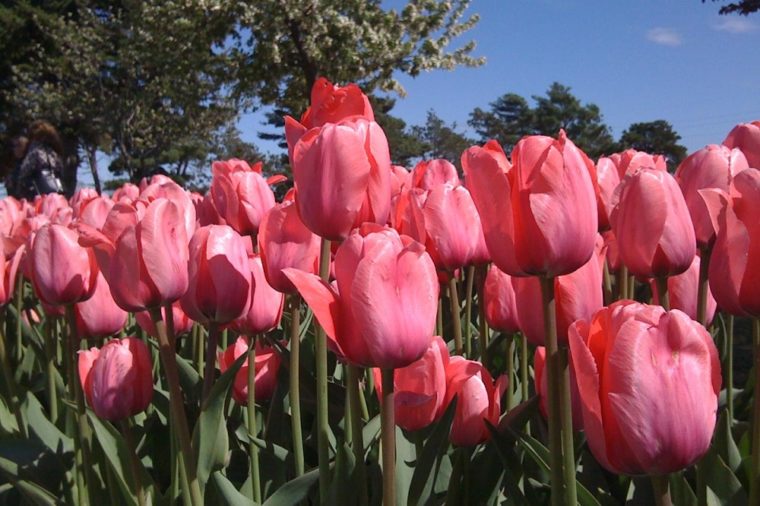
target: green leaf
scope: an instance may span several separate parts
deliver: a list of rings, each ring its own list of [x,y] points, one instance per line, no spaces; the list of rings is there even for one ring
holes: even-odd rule
[[[26,498],[29,503],[42,505],[53,504],[60,504],[56,496],[40,484],[32,480],[36,479],[48,480],[64,476],[64,469],[60,467],[58,459],[49,459],[50,453],[40,442],[33,440],[20,440],[11,439],[0,442],[0,475],[8,481]]]
[[[704,475],[708,489],[708,493],[713,491],[719,500],[719,504],[726,505],[742,505],[747,504],[748,499],[745,491],[741,483],[734,473],[718,454],[712,448],[705,456],[699,464]]]
[[[355,463],[356,464],[351,448],[344,442],[338,445],[335,458],[334,471],[331,475],[330,486],[328,490],[327,504],[353,504],[357,503],[357,493],[358,487],[353,483]]]
[[[73,443],[72,439],[63,434],[55,425],[50,422],[43,410],[41,405],[35,396],[28,391],[22,402],[21,408],[32,432],[39,438],[41,442],[55,453],[67,453],[73,451]]]
[[[728,412],[724,410],[718,420],[713,441],[710,452],[715,451],[734,473],[738,470],[741,464],[741,454],[737,445],[733,438],[731,427],[731,422],[728,417]]]
[[[137,504],[137,498],[133,495],[130,477],[127,475],[130,473],[129,452],[130,451],[121,435],[110,423],[105,423],[98,418],[92,411],[88,409],[87,414],[93,427],[96,437],[101,446],[121,490],[123,498],[127,503],[133,505]]]
[[[193,364],[191,362],[177,354],[178,373],[182,389],[185,394],[191,397],[196,397],[199,390],[199,386],[201,383],[201,379]]]
[[[242,354],[231,366],[214,384],[201,412],[193,434],[194,447],[197,451],[198,480],[202,491],[213,472],[224,467],[229,445],[224,408],[227,397],[235,376],[247,357],[247,354]]]
[[[671,473],[669,480],[672,502],[680,506],[697,506],[697,498],[683,474],[682,472]]]
[[[408,495],[414,471],[415,460],[417,459],[415,445],[406,439],[402,430],[396,425],[396,458],[395,471],[397,504],[403,504]]]
[[[430,435],[423,447],[421,456],[417,456],[415,467],[409,487],[407,504],[411,505],[424,504],[432,493],[435,480],[433,473],[434,465],[438,460],[443,458],[449,445],[448,437],[455,411],[456,397],[450,404]]]
[[[317,482],[319,478],[319,469],[315,468],[301,476],[294,479],[286,483],[281,487],[264,502],[264,506],[291,506],[307,498],[311,489]]]
[[[224,500],[224,504],[237,506],[240,505],[255,505],[256,503],[239,492],[235,486],[219,471],[215,471],[212,475],[209,483],[213,484],[220,498]]]

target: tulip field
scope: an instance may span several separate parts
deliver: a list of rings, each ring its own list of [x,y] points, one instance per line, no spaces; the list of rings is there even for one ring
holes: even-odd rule
[[[0,504],[135,505],[201,504],[328,505],[760,505],[760,300],[760,121],[737,125],[726,137],[689,155],[671,175],[662,156],[631,150],[592,160],[562,132],[523,137],[509,154],[495,141],[463,151],[460,172],[449,160],[423,160],[410,170],[390,163],[392,150],[367,98],[355,84],[340,87],[319,78],[302,118],[284,118],[292,175],[270,175],[262,164],[233,159],[213,163],[211,189],[204,195],[187,191],[164,175],[121,187],[109,197],[83,188],[70,199],[56,193],[21,201],[9,197],[0,201],[0,357]],[[736,379],[734,350],[751,348],[753,368]]]

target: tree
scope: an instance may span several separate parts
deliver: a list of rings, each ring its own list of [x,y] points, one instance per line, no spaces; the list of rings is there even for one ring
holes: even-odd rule
[[[249,3],[247,13],[242,17],[238,49],[242,62],[238,93],[255,97],[262,104],[273,107],[268,119],[274,127],[281,127],[285,113],[298,117],[308,106],[311,89],[317,77],[323,76],[337,83],[357,82],[368,95],[377,91],[405,93],[395,76],[397,71],[414,77],[423,71],[435,69],[451,69],[458,65],[480,66],[484,59],[471,57],[475,42],[470,41],[453,50],[448,49],[452,40],[471,28],[479,20],[476,14],[463,19],[469,0],[438,1],[434,0],[411,0],[399,11],[383,8],[381,0],[316,0],[308,3],[298,0],[265,0]],[[282,135],[278,133],[263,133],[262,138],[281,139]]]
[[[462,152],[474,144],[474,141],[462,133],[458,132],[456,122],[448,126],[433,110],[428,111],[425,125],[412,127],[412,131],[424,144],[425,149],[421,156],[427,159],[438,158],[442,158],[454,163],[461,172],[460,160]]]
[[[663,119],[654,121],[633,123],[622,133],[619,143],[621,149],[632,148],[654,154],[661,154],[665,156],[667,161],[669,170],[673,171],[687,155],[687,148],[678,143],[681,139],[680,135],[676,133],[671,124]]]
[[[582,104],[579,99],[572,94],[570,88],[555,81],[548,89],[545,96],[535,95],[531,97],[535,104],[532,108],[522,96],[512,93],[508,93],[491,103],[488,111],[477,108],[470,115],[469,123],[481,137],[480,141],[484,142],[490,139],[496,139],[501,143],[506,152],[510,152],[518,140],[525,135],[541,135],[556,136],[560,129],[564,129],[571,140],[593,158],[614,151],[614,141],[610,129],[604,122],[599,108],[594,103]]]
[[[384,98],[372,97],[372,105],[376,120],[383,129],[389,144],[392,163],[408,167],[412,165],[414,160],[422,157],[427,148],[426,144],[414,131],[409,129],[405,121],[390,114],[390,110],[394,107],[395,100],[388,98]]]
[[[733,14],[735,13],[746,16],[760,10],[760,0],[740,0],[736,2],[732,2],[727,5],[721,7],[718,14],[724,15]],[[702,0],[703,4],[706,0]],[[714,2],[719,0],[711,0]]]

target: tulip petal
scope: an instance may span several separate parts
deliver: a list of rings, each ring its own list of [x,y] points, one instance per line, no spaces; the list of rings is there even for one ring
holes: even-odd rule
[[[332,340],[337,342],[338,328],[340,320],[340,302],[334,290],[325,282],[315,275],[292,268],[287,268],[282,271],[296,288],[312,311],[325,332]]]

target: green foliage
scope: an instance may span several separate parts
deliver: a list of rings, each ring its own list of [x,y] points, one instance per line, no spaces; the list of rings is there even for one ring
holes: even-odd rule
[[[457,131],[457,127],[456,123],[448,125],[430,109],[427,114],[426,124],[419,126],[412,127],[412,132],[421,140],[424,151],[420,154],[426,159],[439,158],[446,159],[455,164],[461,171],[460,160],[462,152],[474,144],[473,140],[468,138],[463,134]]]
[[[719,14],[723,15],[734,14],[734,13],[746,16],[754,12],[760,11],[760,0],[739,0],[720,7]],[[724,0],[711,0],[714,2]],[[702,0],[703,4],[706,0]]]
[[[560,129],[564,129],[571,140],[593,158],[612,152],[614,148],[614,141],[609,128],[603,121],[603,117],[598,106],[592,103],[584,104],[571,93],[571,88],[555,82],[548,89],[545,96],[535,95],[531,97],[534,103],[533,108],[522,96],[512,93],[507,93],[491,103],[488,111],[477,108],[471,113],[469,123],[480,136],[481,143],[493,138],[501,143],[508,154],[519,139],[526,135],[541,135],[556,136]]]

